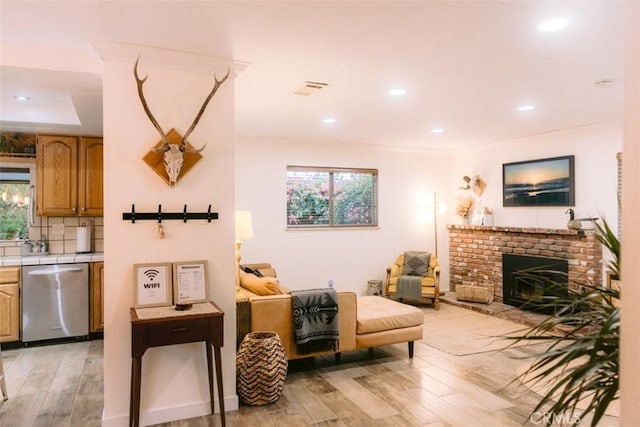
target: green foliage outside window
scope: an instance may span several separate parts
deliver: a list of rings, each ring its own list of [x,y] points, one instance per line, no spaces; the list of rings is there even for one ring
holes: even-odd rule
[[[376,201],[377,191],[377,170],[361,169],[343,169],[299,167],[289,167],[287,171],[287,221],[288,227],[334,227],[357,226],[377,226],[377,205]]]
[[[0,240],[8,240],[28,236],[28,227],[27,222],[28,208],[29,184],[0,184]]]
[[[374,180],[372,174],[352,173],[335,173],[334,180],[335,220],[336,224],[353,225],[371,225],[374,221]]]

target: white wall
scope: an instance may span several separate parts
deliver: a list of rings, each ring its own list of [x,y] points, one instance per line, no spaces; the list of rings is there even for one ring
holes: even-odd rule
[[[141,159],[159,139],[159,135],[146,117],[139,101],[132,71],[135,56],[123,62],[105,61],[103,75],[104,93],[105,247],[104,306],[105,313],[104,352],[104,425],[119,426],[128,424],[131,353],[131,342],[129,309],[133,304],[133,264],[138,263],[201,260],[209,260],[209,295],[225,312],[223,360],[224,390],[227,411],[237,408],[235,389],[235,315],[234,221],[234,154],[233,139],[234,83],[232,78],[218,91],[190,139],[196,147],[208,141],[201,161],[171,190]],[[209,398],[204,345],[199,343],[149,349],[143,357],[142,382],[141,424],[145,425],[207,414]],[[145,87],[146,98],[153,113],[165,131],[174,126],[183,135],[212,85],[211,74],[171,70],[150,65],[141,60],[141,75],[150,74]],[[122,212],[130,212],[131,204],[135,204],[137,212],[156,212],[160,203],[164,212],[181,212],[185,203],[190,211],[205,212],[211,203],[221,219],[210,223],[203,221],[163,221],[166,236],[162,241],[157,237],[155,221],[138,221],[134,224],[122,220]]]
[[[484,205],[494,208],[494,225],[554,228],[565,228],[568,218],[565,208],[502,208],[502,163],[575,154],[576,184],[576,215],[580,217],[604,215],[615,228],[617,213],[616,184],[617,171],[616,153],[622,151],[622,122],[611,122],[510,141],[481,150],[443,154],[373,150],[367,147],[331,145],[244,137],[237,137],[236,180],[237,195],[236,208],[253,212],[255,238],[243,243],[243,262],[272,262],[286,287],[297,289],[327,286],[328,279],[333,279],[337,287],[362,293],[366,291],[367,279],[384,279],[385,267],[396,254],[408,249],[434,249],[433,192],[437,191],[438,203],[446,211],[438,215],[438,255],[443,267],[442,288],[448,290],[448,237],[446,224],[462,222],[455,214],[456,199],[461,193],[462,177],[479,174],[488,184],[482,198]],[[286,230],[285,170],[288,165],[363,167],[379,169],[379,202],[380,228],[373,230]]]
[[[251,210],[253,218],[255,238],[242,243],[242,262],[269,262],[274,265],[283,284],[292,289],[302,289],[327,286],[329,280],[333,278],[336,289],[351,289],[362,295],[366,292],[368,279],[384,279],[387,266],[393,262],[398,254],[406,250],[434,250],[433,193],[448,185],[448,156],[422,153],[387,152],[366,148],[243,137],[236,137],[236,207],[240,210]],[[377,168],[379,172],[379,227],[375,229],[335,230],[286,230],[286,197],[285,177],[287,165]],[[440,219],[439,242],[446,238],[445,225],[447,221]],[[447,264],[447,249],[439,247],[439,258]],[[448,275],[442,281],[448,283]]]
[[[482,198],[484,205],[494,208],[494,225],[552,228],[566,228],[568,217],[565,207],[502,207],[502,164],[512,162],[569,155],[575,155],[575,208],[576,217],[599,217],[602,213],[611,225],[617,228],[617,168],[616,153],[622,151],[622,122],[610,122],[528,137],[499,144],[479,150],[457,153],[453,163],[452,172],[455,177],[480,175],[488,184]],[[459,177],[457,183],[463,181]]]

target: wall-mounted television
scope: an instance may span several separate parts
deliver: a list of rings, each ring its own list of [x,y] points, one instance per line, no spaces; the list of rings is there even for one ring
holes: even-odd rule
[[[571,206],[575,206],[575,189],[574,156],[567,156],[523,161],[503,164],[503,207]]]

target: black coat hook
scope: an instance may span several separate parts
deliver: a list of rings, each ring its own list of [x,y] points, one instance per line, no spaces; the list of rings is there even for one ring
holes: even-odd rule
[[[122,219],[133,223],[144,220],[152,220],[157,221],[160,225],[164,219],[164,221],[171,220],[181,220],[186,223],[190,220],[206,220],[210,223],[213,220],[218,220],[218,213],[211,211],[213,205],[209,205],[207,212],[188,212],[188,206],[185,204],[182,212],[163,212],[161,203],[158,206],[157,212],[140,212],[136,213],[135,208],[135,204],[131,204],[131,212],[122,212]]]

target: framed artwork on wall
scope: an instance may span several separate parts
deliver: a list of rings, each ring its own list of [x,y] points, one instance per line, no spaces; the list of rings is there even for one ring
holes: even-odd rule
[[[134,264],[134,307],[138,308],[147,307],[168,306],[172,306],[172,274],[171,263],[147,263],[145,264]]]
[[[567,156],[517,162],[503,164],[503,207],[575,206],[575,186],[574,155]]]

